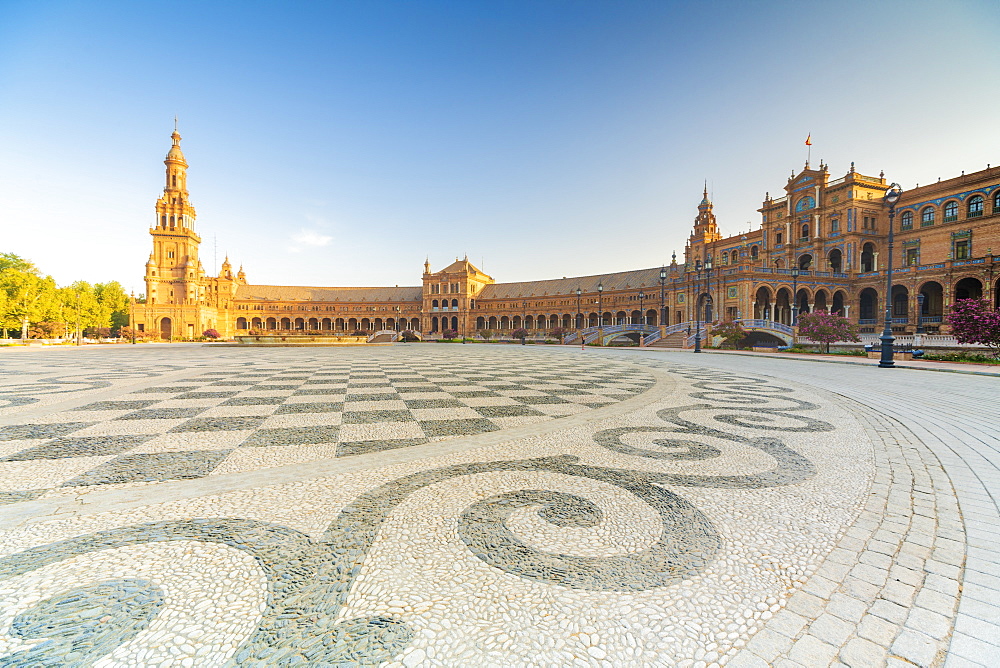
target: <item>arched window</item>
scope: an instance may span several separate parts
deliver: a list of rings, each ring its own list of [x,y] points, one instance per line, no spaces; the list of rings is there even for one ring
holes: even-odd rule
[[[777,232],[779,233],[776,233],[776,245],[780,246],[783,242],[783,235],[781,232]]]
[[[1000,213],[1000,190],[998,190],[994,193],[993,200],[993,213]]]
[[[170,226],[171,228],[175,227],[175,217],[176,216],[172,215],[170,217]]]
[[[967,217],[971,218],[974,217],[978,217],[983,215],[984,203],[983,197],[979,195],[975,195],[968,200],[967,207]]]
[[[167,219],[166,215],[161,215],[161,226],[165,228],[167,225]]]
[[[904,211],[901,216],[901,229],[906,230],[912,229],[913,223],[913,211]]]
[[[943,222],[952,222],[958,220],[958,204],[955,200],[945,203],[943,211]]]
[[[432,308],[438,308],[439,306],[439,300],[436,300],[436,299],[432,301]]]
[[[797,212],[811,209],[815,207],[815,202],[814,198],[810,196],[806,196],[799,200],[796,206],[796,210]]]
[[[739,255],[738,251],[734,250],[731,254],[731,263],[733,264],[737,264]]]
[[[452,308],[458,308],[458,301],[457,299],[453,299],[451,304]]]
[[[804,223],[801,227],[801,237],[803,240],[808,239],[809,235],[809,225]]]
[[[752,246],[750,251],[751,257],[753,260],[757,260],[759,255],[759,250],[758,246],[754,245],[755,246]]]
[[[921,226],[923,227],[930,226],[934,224],[935,215],[935,211],[933,207],[929,206],[922,209],[921,214]]]

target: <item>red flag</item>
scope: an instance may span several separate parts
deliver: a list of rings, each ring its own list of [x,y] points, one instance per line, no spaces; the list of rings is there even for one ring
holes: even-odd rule
[[[807,145],[810,146],[812,145],[811,138],[811,134],[810,132],[805,141],[806,146]]]

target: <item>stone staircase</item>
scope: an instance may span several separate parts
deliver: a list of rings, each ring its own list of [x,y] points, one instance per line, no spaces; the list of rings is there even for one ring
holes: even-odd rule
[[[686,335],[686,331],[680,331],[669,334],[648,346],[649,347],[657,347],[682,349],[684,346]]]

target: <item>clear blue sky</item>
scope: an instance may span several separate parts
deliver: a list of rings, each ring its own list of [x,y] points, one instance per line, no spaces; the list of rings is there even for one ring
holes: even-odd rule
[[[324,285],[417,285],[425,255],[436,269],[465,254],[500,281],[530,280],[656,266],[681,253],[707,178],[724,235],[755,227],[764,192],[778,193],[806,158],[805,136],[812,132],[814,165],[824,158],[837,178],[855,161],[859,172],[885,175],[907,187],[1000,163],[999,4],[995,0],[935,2],[624,2],[620,1],[432,2],[74,2],[0,1],[0,250],[28,257],[60,282],[117,280],[140,293],[154,203],[163,186],[163,163],[175,112],[179,117],[205,267],[211,273],[227,251],[253,283]]]

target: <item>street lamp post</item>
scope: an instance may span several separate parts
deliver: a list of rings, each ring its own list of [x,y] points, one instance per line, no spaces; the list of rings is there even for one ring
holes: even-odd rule
[[[646,324],[645,319],[643,303],[644,302],[645,294],[643,291],[639,291],[638,297],[640,302],[640,320],[638,324],[644,325]]]
[[[878,367],[883,368],[894,368],[893,353],[894,338],[891,330],[892,319],[891,311],[892,305],[892,275],[893,269],[894,225],[895,209],[903,191],[897,183],[893,183],[886,192],[883,201],[889,208],[888,250],[886,301],[883,332],[880,338],[881,342],[881,356]]]
[[[131,342],[134,346],[136,343],[136,334],[134,314],[135,308],[135,296],[133,291],[130,296],[130,316],[129,325],[131,337]]]
[[[526,311],[528,303],[527,301],[522,301],[522,317],[521,328],[523,333],[522,337],[522,345],[525,345],[527,332],[526,326]]]
[[[602,330],[603,326],[603,304],[602,299],[603,289],[603,284],[599,283],[598,288],[598,311],[599,309],[598,317],[599,315],[598,324],[599,330]]]
[[[701,283],[702,261],[699,259],[695,259],[695,267],[697,274],[697,284],[694,308],[696,315],[695,348],[693,352],[700,353],[701,349],[700,318],[700,296],[699,292]]]
[[[667,275],[665,267],[661,266],[661,269],[659,273],[660,289],[660,310],[659,325],[663,327],[666,323],[665,302],[665,282]]]
[[[797,294],[797,281],[800,271],[797,266],[792,268],[791,273],[793,281],[792,312],[791,325],[793,327],[797,326],[797,321],[799,306]]]
[[[577,331],[581,329],[582,322],[581,301],[582,289],[578,286],[575,292],[577,299],[577,315],[575,323]]]
[[[77,307],[76,310],[76,345],[78,346],[82,345],[81,316],[81,294],[77,291],[76,296]]]
[[[918,306],[917,313],[917,325],[916,334],[923,336],[924,332],[922,315],[923,311],[923,306],[925,298],[924,294],[921,292],[917,294],[917,302]]]

